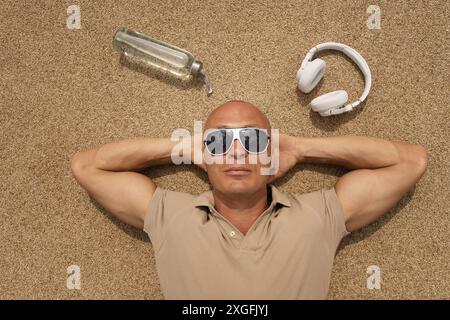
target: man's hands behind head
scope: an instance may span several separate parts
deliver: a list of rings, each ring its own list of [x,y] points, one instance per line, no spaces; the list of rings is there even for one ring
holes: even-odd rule
[[[286,134],[279,134],[279,148],[278,152],[279,166],[278,170],[270,179],[270,183],[282,177],[292,168],[303,159],[302,155],[300,142],[297,137],[290,136]],[[271,156],[272,158],[277,156],[275,149]]]
[[[301,149],[300,142],[297,137],[290,136],[286,134],[279,134],[279,148],[278,152],[279,160],[279,170],[271,177],[270,182],[272,182],[282,177],[292,168],[303,159]],[[191,136],[191,162],[201,168],[201,169],[207,171],[203,160],[203,153],[202,149],[203,145],[203,138],[202,134],[196,134]],[[272,155],[272,157],[276,156],[276,151]],[[196,152],[198,155],[196,160],[195,156]],[[194,141],[197,139],[196,144]]]

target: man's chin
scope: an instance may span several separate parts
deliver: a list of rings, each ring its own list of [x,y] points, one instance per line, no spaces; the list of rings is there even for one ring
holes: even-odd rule
[[[251,193],[251,190],[255,189],[254,188],[254,187],[249,181],[241,180],[234,180],[236,181],[231,181],[227,186],[227,193],[237,195],[246,194]]]

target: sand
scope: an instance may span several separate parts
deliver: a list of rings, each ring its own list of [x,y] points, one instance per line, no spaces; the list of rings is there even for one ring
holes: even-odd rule
[[[430,154],[428,171],[418,185],[393,209],[377,222],[347,237],[337,253],[330,286],[329,299],[413,299],[450,298],[449,259],[449,44],[449,1],[376,1],[381,9],[381,30],[368,30],[366,23],[368,2],[362,1],[196,1],[76,1],[81,9],[81,30],[68,30],[66,26],[67,8],[72,2],[46,0],[35,4],[25,1],[1,1],[0,6],[1,43],[0,80],[0,156],[0,299],[55,299],[162,299],[152,248],[146,234],[121,223],[96,204],[79,186],[70,173],[69,158],[77,151],[125,138],[140,137],[168,137],[176,127],[193,130],[194,120],[202,120],[218,105],[232,98],[251,101],[267,114],[273,126],[288,134],[304,136],[364,135],[423,144]],[[201,83],[183,84],[153,72],[132,68],[123,63],[111,45],[112,36],[119,26],[130,27],[188,50],[204,63],[216,91],[208,98]],[[325,80],[309,95],[303,95],[296,88],[295,74],[303,57],[312,46],[325,41],[342,42],[355,48],[364,56],[372,70],[373,87],[363,110],[332,118],[323,118],[309,110],[308,103],[315,95],[339,89],[347,90],[352,101],[362,93],[363,79],[355,65],[340,54],[324,53],[328,68]],[[332,186],[344,170],[335,166],[300,165],[276,185],[288,192],[306,192]],[[190,166],[154,167],[145,172],[162,187],[197,194],[210,188],[204,172]],[[81,291],[66,288],[67,268],[77,264],[81,271]],[[381,290],[367,290],[367,268],[372,265],[381,267]]]

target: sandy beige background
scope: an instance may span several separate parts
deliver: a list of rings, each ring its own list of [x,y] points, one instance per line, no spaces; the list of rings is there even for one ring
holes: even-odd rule
[[[121,139],[135,137],[167,137],[176,128],[192,129],[194,120],[202,120],[216,106],[229,99],[249,100],[267,113],[274,127],[290,134],[302,136],[366,135],[423,144],[430,152],[429,170],[416,188],[382,219],[345,239],[337,255],[330,290],[330,299],[450,298],[449,237],[449,20],[450,2],[445,1],[221,1],[189,1],[52,1],[0,1],[0,66],[0,177],[0,298],[64,299],[107,298],[162,299],[151,246],[146,235],[119,222],[92,201],[77,184],[69,171],[69,156],[78,150]],[[208,99],[201,84],[182,85],[163,76],[122,63],[110,43],[118,26],[130,27],[189,50],[205,64],[216,89]],[[345,88],[353,101],[362,92],[363,80],[356,67],[342,55],[322,54],[328,65],[326,78],[312,94],[304,97],[296,88],[295,74],[303,57],[313,45],[327,41],[341,42],[356,48],[366,59],[372,69],[373,87],[364,110],[333,118],[321,118],[308,110],[308,103],[315,95]],[[306,192],[333,185],[344,169],[314,165],[300,165],[287,177],[278,183],[281,189],[293,192]],[[209,188],[206,176],[197,169],[186,167],[153,168],[147,172],[162,187],[199,194]],[[80,291],[66,289],[66,268],[72,264],[80,265],[82,286]],[[366,25],[368,4],[378,4],[382,11],[382,30],[369,30]],[[367,290],[366,270],[371,264],[381,267],[382,290]],[[67,6],[77,3],[81,8],[81,30],[66,29]]]

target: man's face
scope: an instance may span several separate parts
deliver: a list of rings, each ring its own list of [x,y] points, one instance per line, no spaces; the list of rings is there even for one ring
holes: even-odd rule
[[[211,155],[206,149],[203,143],[203,153],[206,160],[206,168],[209,179],[214,189],[225,195],[239,195],[252,194],[266,187],[269,180],[270,176],[261,174],[261,168],[269,166],[271,164],[262,164],[260,158],[263,154],[255,155],[250,153],[244,148],[239,140],[235,139],[232,143],[230,150],[226,153],[222,155]],[[234,128],[257,128],[264,129],[270,136],[270,125],[266,117],[255,107],[240,103],[229,102],[214,111],[207,120],[205,128],[205,133],[215,129]],[[270,142],[264,155],[267,157],[270,149]]]

